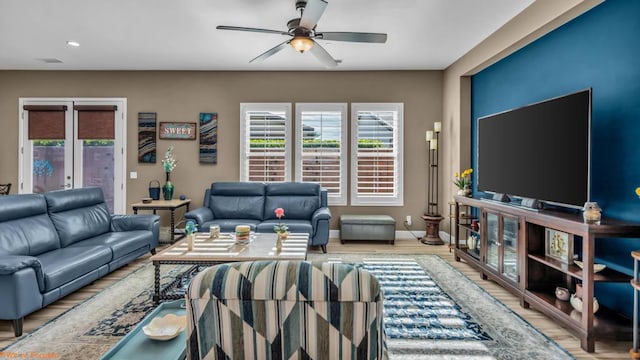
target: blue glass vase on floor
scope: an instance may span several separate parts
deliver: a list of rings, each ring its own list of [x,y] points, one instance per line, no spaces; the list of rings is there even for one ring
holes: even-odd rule
[[[166,182],[163,186],[163,196],[164,200],[172,200],[174,190],[174,186],[172,182],[170,180],[170,172],[166,172]]]

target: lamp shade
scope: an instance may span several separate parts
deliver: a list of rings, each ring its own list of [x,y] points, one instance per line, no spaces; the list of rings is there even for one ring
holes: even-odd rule
[[[311,39],[307,37],[301,36],[296,36],[290,41],[290,45],[297,51],[301,53],[305,51],[309,50],[313,47],[314,43],[315,42]]]
[[[428,130],[427,132],[426,130],[426,141],[431,141],[433,138],[434,132],[432,130]]]

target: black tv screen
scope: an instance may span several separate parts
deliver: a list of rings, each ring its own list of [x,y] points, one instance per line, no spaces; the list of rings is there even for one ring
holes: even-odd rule
[[[479,118],[478,122],[477,185],[479,191],[497,193],[523,198],[535,199],[544,202],[573,207],[581,207],[589,198],[590,131],[591,103],[591,89],[547,100],[519,108]]]

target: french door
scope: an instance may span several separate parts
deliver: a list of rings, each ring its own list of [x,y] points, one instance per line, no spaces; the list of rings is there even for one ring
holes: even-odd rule
[[[102,187],[107,205],[111,213],[125,213],[126,209],[125,173],[126,165],[125,149],[126,141],[126,99],[53,99],[21,98],[19,102],[20,110],[20,146],[19,193],[40,193],[50,191],[91,186]]]

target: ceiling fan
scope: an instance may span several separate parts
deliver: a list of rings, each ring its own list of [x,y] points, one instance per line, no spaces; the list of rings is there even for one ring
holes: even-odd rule
[[[219,25],[215,29],[277,34],[289,36],[289,39],[270,49],[251,60],[248,62],[262,61],[278,53],[289,45],[301,53],[308,51],[312,53],[318,60],[328,67],[334,67],[338,65],[339,61],[334,59],[316,40],[320,39],[326,40],[352,42],[373,43],[385,43],[387,39],[387,34],[381,33],[345,32],[316,32],[316,26],[318,21],[322,15],[328,3],[324,0],[297,0],[295,4],[297,12],[299,10],[302,16],[290,20],[287,24],[288,31],[284,31],[256,28]]]

